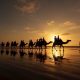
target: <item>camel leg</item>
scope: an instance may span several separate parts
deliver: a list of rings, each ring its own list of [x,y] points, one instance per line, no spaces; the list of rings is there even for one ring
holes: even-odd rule
[[[63,47],[63,57],[64,55],[64,45]]]
[[[61,57],[61,45],[59,48],[60,55]]]

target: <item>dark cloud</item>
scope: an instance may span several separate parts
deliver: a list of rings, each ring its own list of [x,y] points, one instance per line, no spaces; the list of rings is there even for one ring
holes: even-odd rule
[[[25,13],[32,13],[36,12],[39,8],[38,0],[17,0],[17,3],[16,8],[22,12]]]

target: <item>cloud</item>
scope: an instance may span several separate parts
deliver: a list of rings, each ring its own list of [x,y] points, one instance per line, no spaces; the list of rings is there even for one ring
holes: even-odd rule
[[[77,33],[80,32],[80,24],[76,23],[77,22],[66,21],[62,23],[58,26],[60,26],[60,31],[61,29],[63,33],[60,35],[72,35]]]
[[[39,8],[38,0],[17,0],[17,3],[16,8],[22,12],[25,13],[32,13],[36,12]]]
[[[53,25],[55,22],[56,21],[51,20],[53,21],[50,21],[47,23],[49,27],[50,26]]]
[[[73,23],[70,21],[66,21],[62,24],[65,26],[72,26],[76,24],[74,23]]]
[[[59,25],[60,27],[65,29],[68,30],[74,30],[78,28],[78,25],[75,23],[70,21],[66,21],[64,22]]]
[[[63,35],[70,35],[70,33],[62,33],[64,34],[60,34]]]
[[[35,28],[29,27],[25,27],[24,30],[25,31],[28,33],[38,33],[38,30],[33,29]]]
[[[26,27],[25,26],[24,30],[28,31],[32,29],[30,27]]]

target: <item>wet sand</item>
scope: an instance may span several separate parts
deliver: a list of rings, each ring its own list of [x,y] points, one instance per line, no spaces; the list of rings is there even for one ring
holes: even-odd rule
[[[45,63],[34,60],[27,57],[26,59],[26,57],[22,58],[17,57],[19,56],[14,57],[7,55],[9,56],[5,56],[5,53],[4,55],[0,55],[0,80],[80,80],[80,58],[79,60],[80,56],[78,53],[75,57],[71,58],[65,59],[61,62],[57,62],[56,65],[53,59],[47,59]]]

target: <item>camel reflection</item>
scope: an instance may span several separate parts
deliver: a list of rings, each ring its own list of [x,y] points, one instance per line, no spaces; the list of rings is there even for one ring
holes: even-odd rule
[[[64,58],[63,59],[64,55],[64,50],[62,54],[61,51],[62,50],[56,51],[54,52],[52,49],[52,53],[55,64],[57,63],[61,63]]]
[[[46,51],[45,51],[44,55],[42,51],[38,52],[36,50],[35,54],[36,58],[36,61],[43,62],[44,63],[47,58],[47,56]]]
[[[32,51],[28,51],[28,54],[29,58],[33,58],[33,53],[34,55],[33,51],[32,49]]]
[[[0,52],[2,56],[4,52],[4,49],[1,49]]]
[[[57,56],[53,55],[54,60],[57,61],[61,62],[63,58],[63,56]]]
[[[23,58],[26,53],[23,49],[20,49],[19,52],[20,58]]]
[[[17,53],[17,50],[15,49],[11,49],[10,53],[12,57],[13,55],[15,57]]]
[[[46,61],[47,57],[47,55],[46,50],[39,50],[35,51],[37,50],[33,50],[21,49],[1,49],[0,51],[1,55],[4,54],[8,56],[16,57],[16,55],[19,56],[19,57],[24,59],[24,55],[26,58],[26,55],[29,59],[30,60],[37,61],[35,62],[39,62],[42,63],[40,62],[44,63]]]
[[[6,55],[9,55],[9,51],[10,53],[9,49],[6,49]]]
[[[31,59],[36,59],[37,62],[40,62],[44,63],[47,58],[47,56],[46,52],[40,51],[35,51],[31,50],[29,51],[28,52],[28,57]]]

